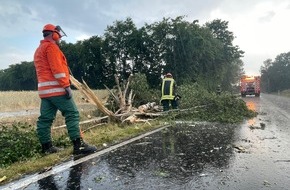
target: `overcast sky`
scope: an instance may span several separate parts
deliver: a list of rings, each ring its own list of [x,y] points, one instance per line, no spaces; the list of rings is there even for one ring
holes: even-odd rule
[[[235,36],[234,45],[238,45],[245,53],[243,59],[246,73],[251,75],[258,74],[261,66],[265,60],[269,58],[274,60],[277,55],[281,53],[285,53],[290,51],[290,0],[44,0],[1,0],[0,7],[0,69],[6,69],[12,64],[19,63],[22,61],[33,61],[33,54],[39,43],[42,38],[41,30],[45,24],[50,23],[61,26],[68,36],[63,40],[74,43],[78,40],[86,39],[94,35],[103,35],[105,30],[108,25],[112,25],[115,20],[124,20],[128,17],[131,17],[138,28],[142,27],[146,23],[150,24],[169,17],[173,18],[184,15],[188,21],[199,20],[200,25],[215,19],[221,19],[229,22],[229,30],[233,32]]]

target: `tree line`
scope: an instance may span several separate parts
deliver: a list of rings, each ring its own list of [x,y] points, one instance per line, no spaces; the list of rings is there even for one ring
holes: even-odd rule
[[[114,79],[114,75],[117,74],[121,80],[126,80],[130,74],[140,73],[145,74],[150,88],[159,88],[160,78],[164,73],[171,72],[179,85],[184,84],[197,83],[210,90],[214,90],[219,83],[223,89],[230,89],[231,85],[237,82],[243,73],[243,63],[240,58],[242,57],[244,52],[240,50],[239,46],[233,45],[234,35],[228,28],[228,22],[218,19],[208,22],[203,25],[199,24],[198,19],[191,22],[185,20],[185,16],[179,16],[175,18],[164,18],[160,21],[149,24],[145,23],[141,28],[137,28],[132,19],[128,18],[122,21],[116,21],[111,25],[107,27],[102,36],[93,36],[86,40],[78,41],[74,44],[61,41],[60,46],[66,57],[71,71],[74,77],[79,80],[84,79],[91,88],[96,89],[103,89],[105,85],[111,88],[115,85]],[[10,65],[8,69],[0,70],[0,90],[37,90],[37,81],[33,62],[25,61],[17,64]]]
[[[265,60],[262,65],[260,69],[261,75],[261,87],[264,92],[268,92],[269,93],[281,91],[286,90],[290,88],[290,52],[286,53],[282,53],[276,56],[275,60],[269,59]]]

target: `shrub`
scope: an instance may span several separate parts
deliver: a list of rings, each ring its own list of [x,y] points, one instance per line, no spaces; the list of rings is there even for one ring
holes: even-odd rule
[[[35,129],[33,129],[31,125],[27,125],[18,123],[17,124],[13,124],[13,126],[11,127],[2,127],[0,135],[0,158],[1,156],[0,165],[2,167],[8,165],[17,161],[24,160],[31,157],[35,156],[39,151],[40,150],[40,146],[36,134]]]
[[[180,104],[180,108],[185,109],[187,108],[190,109],[188,112],[183,112],[181,116],[182,119],[186,119],[217,122],[230,123],[234,123],[242,121],[245,118],[250,118],[256,116],[257,113],[248,109],[244,101],[229,93],[223,93],[220,95],[216,95],[216,93],[211,93],[196,84],[188,84],[179,87],[179,92],[182,97]]]
[[[30,158],[35,157],[40,157],[41,147],[36,132],[35,127],[31,126],[26,123],[16,123],[11,126],[2,126],[0,130],[1,131],[0,136],[0,167],[4,167],[18,161],[23,161]],[[57,146],[67,146],[70,142],[66,135],[60,135],[52,142]]]
[[[130,87],[135,95],[134,99],[133,106],[137,106],[148,103],[149,102],[154,102],[159,103],[161,94],[160,90],[150,89],[149,85],[148,84],[147,79],[145,74],[138,73],[134,75],[132,81],[130,85]]]

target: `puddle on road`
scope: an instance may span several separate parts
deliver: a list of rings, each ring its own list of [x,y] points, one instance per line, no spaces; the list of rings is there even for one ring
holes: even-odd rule
[[[253,111],[257,111],[257,107],[256,102],[252,100],[248,100],[247,102],[246,100],[246,104],[248,108],[249,109]]]
[[[180,124],[176,126],[167,128],[161,131],[130,144],[105,154],[101,156],[82,163],[60,173],[48,177],[26,187],[25,189],[166,189],[197,188],[211,182],[214,176],[220,175],[223,170],[229,167],[230,161],[234,153],[233,147],[235,127],[230,125],[196,124],[191,125],[185,124]]]
[[[260,115],[265,115],[265,113],[261,112],[260,98],[256,97],[246,97],[248,98],[243,98],[248,108],[249,109],[253,111],[258,112],[258,118],[259,116]],[[260,121],[260,119],[258,119],[255,117],[256,118],[248,119],[247,121],[247,125],[248,125],[250,129],[255,130],[253,129],[258,129],[265,130],[266,125],[265,124],[265,123]]]

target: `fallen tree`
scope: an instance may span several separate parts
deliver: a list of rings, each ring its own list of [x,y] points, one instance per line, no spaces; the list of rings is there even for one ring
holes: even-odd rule
[[[127,122],[131,123],[140,122],[149,122],[143,117],[149,116],[152,120],[152,117],[157,117],[162,114],[151,115],[150,111],[156,112],[161,111],[155,102],[142,105],[135,109],[132,105],[134,97],[132,88],[128,94],[128,92],[130,83],[133,75],[130,75],[125,85],[122,86],[119,81],[118,75],[115,75],[115,80],[117,87],[117,95],[113,91],[106,87],[114,99],[115,103],[118,105],[118,109],[115,113],[108,109],[104,105],[100,100],[89,87],[83,79],[81,84],[80,82],[72,76],[70,78],[73,86],[75,86],[85,97],[89,102],[93,104],[104,114],[111,120],[109,121],[120,122],[122,123]]]
[[[94,93],[88,86],[84,80],[83,79],[83,83],[81,83],[76,79],[72,76],[70,78],[72,84],[79,90],[80,90],[90,103],[91,103],[97,106],[97,107],[100,111],[108,116],[113,119],[115,119],[116,118],[114,113],[107,109],[102,103],[99,99]]]

